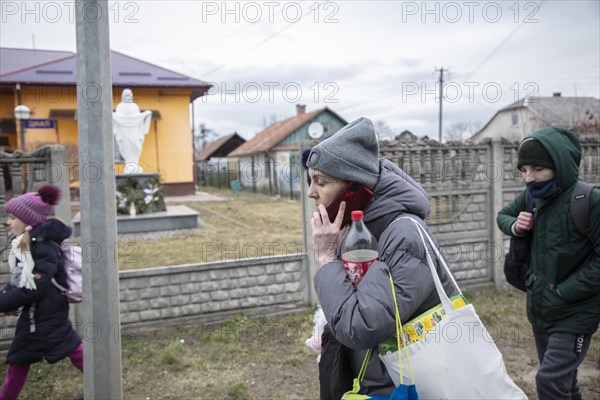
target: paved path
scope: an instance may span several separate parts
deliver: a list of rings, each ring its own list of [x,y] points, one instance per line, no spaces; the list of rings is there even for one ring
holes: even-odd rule
[[[179,196],[165,196],[165,200],[166,204],[178,203],[187,202],[210,201],[227,201],[228,199],[224,197],[219,196],[204,192],[197,192],[193,195]]]

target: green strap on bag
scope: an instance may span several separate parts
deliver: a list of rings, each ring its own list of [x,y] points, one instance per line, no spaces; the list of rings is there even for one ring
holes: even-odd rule
[[[369,399],[372,397],[360,393],[361,388],[360,384],[364,378],[370,357],[372,353],[372,349],[370,347],[367,351],[358,375],[353,382],[353,389],[347,392],[343,395],[342,400],[364,400]],[[395,325],[398,350],[402,347],[404,348],[405,353],[410,376],[413,385],[415,384],[407,348],[406,346],[401,346],[402,324],[397,303],[396,294],[391,273],[388,273],[388,275],[392,291],[394,301],[395,319]],[[401,358],[401,351],[397,351],[400,368],[400,385],[403,385],[403,366]]]
[[[398,349],[402,348],[401,347],[401,336],[403,339],[403,331],[401,319],[398,308],[395,289],[391,273],[388,273],[390,283],[392,291],[394,302],[395,312],[396,330],[396,334]],[[410,376],[413,386],[414,384],[414,379],[409,357],[408,353],[407,346],[402,346],[404,349]],[[398,359],[400,367],[400,384],[403,385],[403,366],[401,358],[401,352],[399,349],[398,354]]]
[[[366,371],[367,366],[372,352],[372,348],[368,349],[362,364],[361,368],[357,377],[353,381],[353,389],[343,394],[342,400],[363,400],[370,399],[370,396],[359,393],[361,388],[360,384],[364,378]]]

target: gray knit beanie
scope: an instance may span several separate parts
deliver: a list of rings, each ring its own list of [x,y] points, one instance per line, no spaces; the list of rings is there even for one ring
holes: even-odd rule
[[[318,170],[335,178],[364,185],[370,189],[374,189],[379,177],[379,146],[372,122],[366,118],[359,118],[342,128],[332,136],[315,146],[308,157],[307,166]]]

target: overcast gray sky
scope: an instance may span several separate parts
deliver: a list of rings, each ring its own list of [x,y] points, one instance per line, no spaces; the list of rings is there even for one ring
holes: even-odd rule
[[[197,120],[222,135],[236,131],[248,139],[262,129],[264,118],[293,116],[297,102],[306,105],[308,111],[327,106],[349,121],[362,116],[384,121],[397,132],[407,129],[417,134],[438,138],[438,68],[445,68],[444,127],[460,121],[483,125],[500,108],[529,95],[551,96],[556,91],[565,96],[600,96],[600,1],[366,1],[168,1],[144,0],[109,2],[111,49],[214,84],[213,94],[195,102]],[[13,1],[1,0],[0,46],[75,51],[75,22],[73,1]]]

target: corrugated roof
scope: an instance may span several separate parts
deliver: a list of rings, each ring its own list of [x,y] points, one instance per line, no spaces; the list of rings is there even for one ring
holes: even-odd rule
[[[290,135],[302,126],[323,112],[327,111],[337,116],[336,114],[326,108],[322,108],[311,112],[303,113],[287,119],[273,123],[262,131],[258,133],[255,137],[240,146],[232,152],[228,154],[228,157],[236,157],[254,154],[271,150]]]
[[[77,77],[76,54],[71,52],[61,52],[6,48],[0,48],[0,86],[11,86],[17,83],[24,85],[73,86],[77,84]],[[115,51],[111,51],[111,63],[112,85],[118,87],[135,87],[169,89],[187,89],[192,91],[192,100],[203,95],[211,86],[210,84]]]
[[[74,53],[66,51],[36,50],[11,48],[0,48],[0,77],[7,74],[36,66],[40,66],[44,64],[66,58],[72,57]]]

